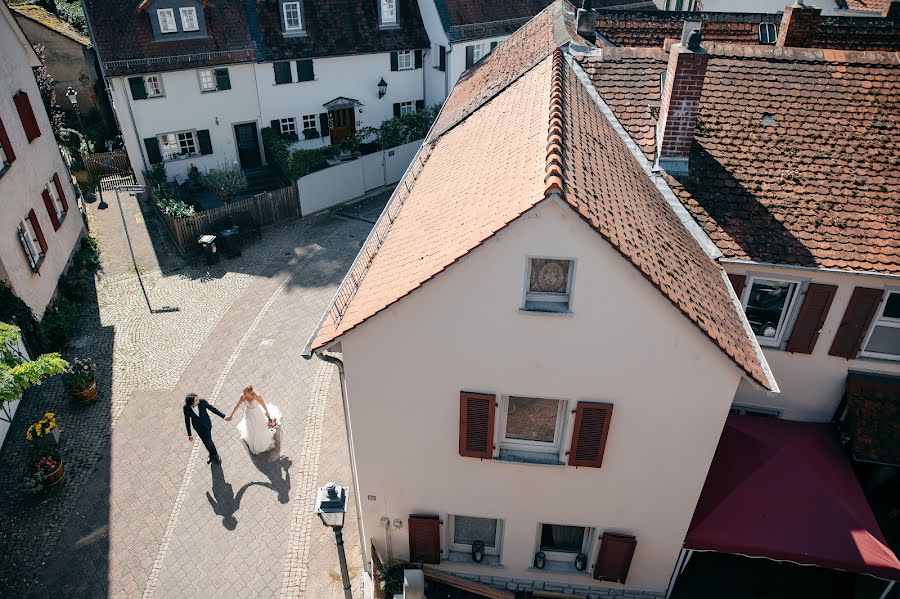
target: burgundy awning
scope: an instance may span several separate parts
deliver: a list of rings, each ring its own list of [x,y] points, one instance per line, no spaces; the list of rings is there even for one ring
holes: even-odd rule
[[[748,416],[730,415],[727,421],[685,541],[685,548],[767,558],[866,574],[889,580],[900,580],[900,562],[888,547],[847,458],[839,446],[833,426],[827,424],[805,423]]]

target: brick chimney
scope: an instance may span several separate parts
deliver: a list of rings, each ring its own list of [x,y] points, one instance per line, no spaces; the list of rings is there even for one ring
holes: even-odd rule
[[[577,33],[587,41],[593,45],[596,41],[596,36],[597,14],[592,7],[592,0],[583,0],[582,7],[577,10],[576,15],[576,27]]]
[[[701,46],[702,38],[700,29],[695,28],[688,32],[686,27],[681,42],[672,46],[666,71],[656,132],[657,146],[657,165],[671,174],[689,174],[689,156],[700,106],[700,102],[709,55]]]
[[[812,40],[817,37],[817,30],[821,13],[821,9],[817,7],[808,7],[803,4],[803,0],[798,0],[792,5],[786,6],[779,29],[776,47],[809,47]]]

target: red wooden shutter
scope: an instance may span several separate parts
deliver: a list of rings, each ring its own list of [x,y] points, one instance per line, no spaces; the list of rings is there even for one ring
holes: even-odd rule
[[[409,516],[408,524],[410,561],[431,564],[439,564],[441,556],[440,543],[440,518],[435,515],[420,515],[414,514]]]
[[[2,146],[6,159],[6,163],[11,164],[15,159],[15,153],[10,141],[6,130],[1,120],[0,123],[0,146]]]
[[[492,394],[485,394],[460,392],[459,451],[461,456],[485,459],[493,459],[493,440],[496,400],[496,396]]]
[[[67,201],[61,181],[58,175],[58,173],[54,173],[53,177],[54,185],[55,185],[62,208],[63,213],[68,213],[68,205]]]
[[[61,225],[56,212],[56,208],[48,191],[46,189],[42,191],[42,198],[55,232],[59,229]]]
[[[38,241],[42,254],[46,254],[48,246],[39,223],[35,211],[31,209],[27,217],[32,226]]]
[[[837,286],[811,283],[809,286],[797,320],[786,347],[786,351],[807,354],[812,353],[820,331],[825,321],[836,291]]]
[[[884,293],[883,290],[860,287],[856,287],[848,304],[842,320],[829,351],[830,355],[851,359],[857,355]]]
[[[32,141],[41,135],[39,127],[34,114],[33,109],[26,92],[20,91],[14,97],[14,101],[24,130],[28,141]]]
[[[737,295],[739,299],[744,288],[746,281],[746,276],[733,274],[727,274],[734,289],[736,295]]]
[[[608,404],[585,402],[578,402],[577,406],[572,440],[569,452],[568,464],[573,466],[592,467],[597,468],[601,467],[605,446],[607,439],[613,406]]]
[[[601,538],[601,544],[593,574],[594,578],[598,580],[611,581],[625,584],[636,545],[636,539],[632,536],[605,533]]]

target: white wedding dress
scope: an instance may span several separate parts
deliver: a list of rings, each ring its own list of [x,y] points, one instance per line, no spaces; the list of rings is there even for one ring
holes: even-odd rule
[[[244,401],[244,412],[242,420],[238,423],[237,427],[243,440],[247,443],[250,451],[255,454],[266,452],[275,446],[275,437],[277,430],[268,426],[268,419],[260,403],[254,400]],[[271,417],[275,419],[281,426],[282,414],[278,407],[268,402],[268,410]]]

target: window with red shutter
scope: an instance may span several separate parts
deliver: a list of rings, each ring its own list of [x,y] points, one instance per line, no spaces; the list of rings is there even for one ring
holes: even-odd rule
[[[41,133],[32,106],[27,93],[20,91],[13,97],[27,140],[30,142],[39,137]]]
[[[460,456],[487,459],[492,459],[494,447],[493,443],[496,402],[496,396],[491,394],[460,392],[459,448]]]
[[[786,347],[787,351],[796,353],[811,354],[823,326],[837,289],[837,286],[812,283],[808,288],[801,309]]]
[[[31,224],[41,250],[42,254],[46,255],[48,246],[34,210],[32,208],[27,217],[30,223]]]
[[[68,204],[62,184],[58,173],[54,173],[53,178],[54,185],[56,189],[58,195],[57,197],[61,208],[61,212],[65,215],[68,211]]]
[[[736,294],[738,298],[740,298],[746,282],[746,276],[742,275],[732,274],[728,274],[728,277]]]
[[[568,464],[573,466],[590,467],[597,468],[601,467],[610,424],[613,407],[611,404],[584,402],[578,402],[575,412],[575,420],[572,440],[569,452]]]
[[[439,517],[434,515],[411,514],[408,523],[410,561],[415,562],[433,564],[439,564],[441,560],[440,537],[440,527],[441,523]]]
[[[829,351],[830,355],[848,359],[855,358],[861,347],[866,334],[884,293],[883,290],[860,287],[855,288]]]
[[[42,198],[49,217],[51,221],[54,231],[58,231],[61,225],[54,202],[48,190],[46,188],[42,193]]]
[[[618,582],[625,584],[636,546],[636,540],[633,536],[605,533],[601,538],[601,543],[594,569],[593,576],[598,580]]]
[[[0,120],[0,171],[3,171],[3,165],[13,163],[15,159],[15,153],[2,120]]]

